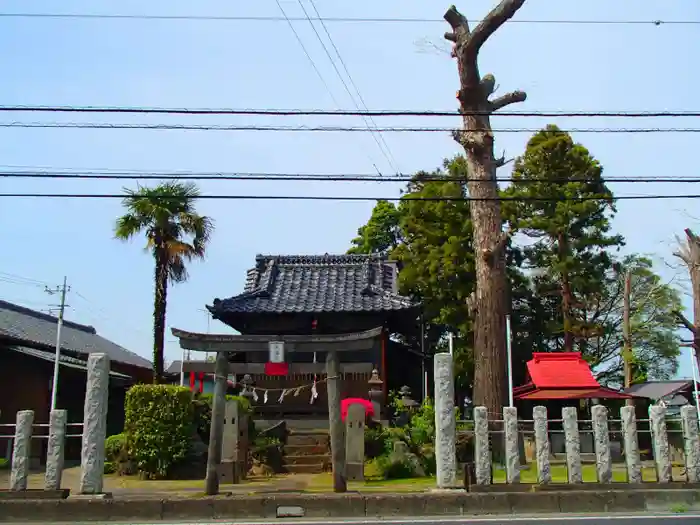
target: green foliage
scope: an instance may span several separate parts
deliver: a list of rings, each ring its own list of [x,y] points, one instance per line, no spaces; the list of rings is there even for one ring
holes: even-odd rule
[[[150,478],[166,478],[173,468],[185,459],[189,450],[191,439],[195,430],[194,413],[191,391],[185,387],[165,385],[135,385],[127,392],[125,404],[125,431],[127,438],[127,453],[141,473]]]
[[[590,338],[584,348],[584,355],[598,373],[599,380],[610,385],[621,386],[623,379],[623,365],[624,357],[621,351],[623,344],[622,332],[623,310],[624,274],[629,272],[631,282],[630,313],[633,353],[629,358],[632,365],[633,383],[642,382],[648,379],[667,380],[676,375],[682,340],[677,330],[676,319],[673,312],[682,310],[682,302],[679,292],[669,284],[663,282],[660,276],[654,272],[652,260],[635,254],[625,257],[606,273],[601,293],[592,297],[592,306],[586,313],[589,319],[595,319],[601,329],[601,336]]]
[[[122,433],[110,436],[105,440],[105,454],[107,461],[113,462],[117,462],[125,459],[127,444],[127,437],[125,433]]]
[[[147,241],[147,249],[151,251],[155,262],[154,349],[153,361],[155,383],[162,378],[164,366],[164,340],[166,305],[166,294],[168,282],[177,283],[187,280],[186,262],[196,259],[203,259],[213,228],[213,219],[197,214],[194,204],[199,196],[199,190],[194,183],[166,182],[152,188],[140,187],[136,190],[126,190],[123,205],[127,213],[117,219],[115,227],[115,238],[126,241],[140,234],[145,234]]]
[[[385,254],[389,253],[398,245],[401,235],[401,231],[399,227],[400,215],[396,207],[393,203],[383,200],[378,200],[371,217],[367,224],[358,229],[358,236],[352,240],[352,246],[347,252],[351,254],[359,254],[378,253]]]
[[[279,472],[282,470],[283,458],[283,444],[279,439],[271,437],[257,437],[254,441],[251,450],[251,456],[256,460],[262,464],[271,467],[274,472]]]
[[[540,272],[532,280],[538,295],[544,298],[551,320],[545,328],[549,334],[549,345],[554,349],[574,350],[574,340],[584,340],[601,327],[587,321],[583,312],[591,295],[601,292],[605,274],[613,265],[609,250],[623,246],[622,236],[610,234],[612,217],[615,211],[613,197],[602,177],[602,167],[583,145],[574,143],[570,135],[554,126],[549,126],[530,138],[525,153],[515,163],[512,185],[504,192],[507,197],[517,199],[504,203],[503,214],[513,233],[523,234],[533,241],[522,249],[526,266]]]
[[[103,473],[106,475],[113,474],[117,472],[118,468],[116,463],[112,461],[105,461],[103,469]]]
[[[415,465],[406,459],[393,459],[388,455],[382,455],[370,461],[368,470],[376,472],[380,476],[385,479],[404,479],[416,477],[416,472]]]
[[[4,458],[0,458],[0,470],[5,470],[10,468],[10,461]]]

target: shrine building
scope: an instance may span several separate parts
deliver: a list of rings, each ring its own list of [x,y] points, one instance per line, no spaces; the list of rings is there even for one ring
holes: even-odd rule
[[[204,334],[172,329],[183,349],[201,352],[195,359],[182,363],[182,370],[194,386],[196,378],[214,372],[214,362],[204,362],[204,352],[224,351],[228,357],[229,384],[254,393],[253,402],[256,420],[328,420],[328,404],[326,396],[326,355],[328,350],[336,350],[339,357],[339,386],[341,398],[368,398],[368,390],[381,390],[382,407],[386,407],[387,393],[407,385],[418,400],[425,388],[426,364],[424,348],[414,348],[398,342],[399,334],[419,345],[421,340],[422,307],[419,303],[397,292],[398,264],[380,255],[348,255],[293,256],[257,255],[254,267],[248,270],[244,292],[226,299],[216,299],[207,308],[213,317],[233,329],[227,334]],[[273,348],[278,348],[280,354],[273,358]]]

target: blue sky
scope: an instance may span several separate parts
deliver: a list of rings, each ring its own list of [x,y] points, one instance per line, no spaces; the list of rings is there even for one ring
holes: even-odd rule
[[[285,22],[122,20],[70,20],[0,18],[1,71],[0,104],[268,108],[337,108]],[[494,72],[501,92],[525,89],[529,98],[518,110],[696,110],[698,75],[685,55],[697,53],[700,37],[697,25],[581,25],[509,23],[482,49],[481,72]],[[144,356],[151,355],[152,259],[144,253],[141,239],[127,245],[113,240],[113,222],[121,212],[119,200],[4,199],[0,203],[0,236],[6,249],[0,265],[0,298],[41,309],[54,302],[39,285],[6,278],[8,273],[57,286],[67,274],[70,286],[68,319],[95,325],[103,335]],[[0,129],[0,167],[37,166],[50,168],[351,173],[392,173],[370,134],[43,129]],[[241,292],[246,272],[257,253],[342,253],[371,210],[372,202],[236,201],[202,201],[199,210],[215,219],[217,227],[206,263],[191,265],[191,280],[170,290],[167,325],[195,331],[207,330],[206,303]],[[429,39],[442,46],[447,23],[389,24],[328,23],[328,28],[369,108],[377,109],[455,109],[456,66],[447,54],[426,52],[418,43]],[[698,134],[576,134],[604,166],[608,177],[698,176],[692,154],[698,146]],[[675,235],[696,224],[693,201],[620,201],[614,225],[627,239],[627,250],[653,255],[666,279],[678,274],[672,255]],[[186,15],[280,15],[275,0],[204,1],[5,1],[0,12]],[[586,0],[528,0],[517,20],[700,20],[700,4],[691,0]],[[401,186],[377,183],[239,182],[214,181],[201,184],[202,193],[397,196]],[[402,172],[431,169],[460,150],[444,133],[388,133],[383,135]],[[322,16],[440,18],[449,4],[411,0],[354,1],[315,0]],[[359,118],[289,118],[231,117],[185,118],[54,115],[6,115],[1,121],[59,121],[180,122],[230,124],[363,124]],[[563,127],[697,127],[696,118],[638,120],[499,117],[493,127],[540,127],[552,121]],[[0,179],[1,192],[120,192],[123,181],[36,181]],[[353,106],[307,21],[293,23],[342,108]],[[699,193],[693,184],[619,184],[611,184],[617,194],[664,193]],[[522,153],[528,134],[497,134],[497,147],[512,156]],[[379,125],[450,126],[455,120],[417,118],[377,119]],[[466,0],[457,6],[471,19],[482,17],[496,2],[492,0]],[[281,2],[289,16],[302,16],[297,0]],[[168,333],[167,359],[179,357],[177,344]],[[682,374],[690,372],[684,355]],[[211,330],[226,329],[214,321]]]

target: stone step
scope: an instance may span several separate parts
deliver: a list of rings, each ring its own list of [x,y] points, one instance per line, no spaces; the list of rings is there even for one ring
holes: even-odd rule
[[[323,455],[329,453],[329,448],[328,444],[296,445],[288,445],[290,444],[284,446],[284,451],[285,455],[290,456],[315,455]]]
[[[322,463],[315,463],[313,464],[308,464],[286,465],[286,469],[289,473],[296,474],[315,474],[322,473],[326,471],[326,466]]]
[[[285,455],[284,458],[285,465],[296,465],[321,464],[330,464],[331,459],[329,454],[318,454],[316,455]]]
[[[300,445],[327,445],[329,441],[329,434],[311,433],[292,433],[287,436],[287,445],[297,446]]]

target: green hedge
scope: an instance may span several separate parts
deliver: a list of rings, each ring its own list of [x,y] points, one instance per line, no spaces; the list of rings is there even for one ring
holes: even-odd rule
[[[125,404],[125,428],[128,456],[144,476],[152,478],[165,478],[177,464],[183,461],[189,452],[191,440],[196,427],[194,406],[190,389],[185,387],[166,385],[135,385],[127,392]]]

